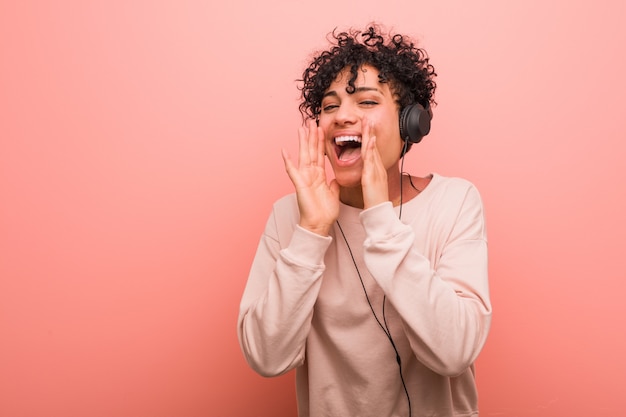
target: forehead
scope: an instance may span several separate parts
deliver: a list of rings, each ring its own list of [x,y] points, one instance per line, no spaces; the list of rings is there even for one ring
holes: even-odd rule
[[[388,83],[381,83],[379,79],[379,70],[370,65],[363,65],[358,69],[356,78],[354,81],[354,88],[365,87],[372,87],[377,89],[384,93],[389,93],[389,87]],[[330,85],[327,91],[344,91],[349,86],[349,82],[352,77],[352,74],[349,67],[344,67]]]

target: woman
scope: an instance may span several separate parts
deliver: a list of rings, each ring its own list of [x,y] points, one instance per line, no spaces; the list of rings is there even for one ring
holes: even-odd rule
[[[299,131],[299,152],[297,164],[283,150],[284,165],[296,191],[275,203],[259,245],[241,302],[238,329],[241,348],[250,366],[263,376],[275,376],[296,369],[299,416],[478,416],[474,363],[487,338],[491,317],[487,272],[487,244],[482,203],[476,188],[466,180],[438,175],[417,178],[401,171],[405,153],[428,132],[436,75],[425,52],[401,34],[385,34],[375,25],[366,30],[333,33],[330,48],[317,54],[303,74],[301,111],[307,122]],[[334,179],[328,180],[325,174],[326,158],[334,171]]]

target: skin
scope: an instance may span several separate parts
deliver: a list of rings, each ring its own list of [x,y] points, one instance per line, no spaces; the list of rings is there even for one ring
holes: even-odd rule
[[[300,226],[314,233],[327,236],[339,214],[340,202],[355,207],[366,209],[388,201],[399,205],[401,185],[404,201],[408,201],[419,193],[405,181],[401,182],[399,162],[403,145],[399,131],[399,108],[389,84],[379,82],[377,69],[369,65],[363,65],[355,82],[356,92],[350,94],[346,91],[349,69],[344,69],[326,91],[319,117],[319,126],[312,120],[298,130],[299,142],[298,166],[294,164],[283,148],[283,158],[288,176],[294,185],[300,212]],[[339,136],[361,136],[361,150],[349,158],[339,158],[334,139]],[[329,183],[325,174],[325,162],[327,158],[336,176]],[[428,179],[416,177],[413,181],[420,190],[428,184]]]

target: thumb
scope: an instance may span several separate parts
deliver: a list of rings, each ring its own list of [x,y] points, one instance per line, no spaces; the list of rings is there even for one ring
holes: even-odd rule
[[[333,196],[339,198],[340,188],[338,183],[336,179],[334,179],[330,182],[329,187],[331,192]]]
[[[282,156],[284,163],[285,169],[288,175],[293,183],[295,179],[294,174],[295,168],[293,163],[290,158],[288,151],[284,148],[282,148]]]

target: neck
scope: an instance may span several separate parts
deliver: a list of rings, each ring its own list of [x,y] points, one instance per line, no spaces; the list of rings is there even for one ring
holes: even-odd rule
[[[352,207],[359,208],[364,208],[363,195],[362,190],[360,185],[354,187],[340,187],[340,200],[342,203]]]
[[[401,183],[400,185],[401,177],[400,172],[397,166],[394,166],[387,171],[388,189],[388,201],[391,201],[394,206],[400,205],[402,199],[405,203],[409,199],[415,196],[415,194],[411,192],[408,178],[402,178],[402,194],[401,191]],[[364,208],[363,194],[361,184],[353,187],[340,187],[340,201],[349,206],[357,208]]]

